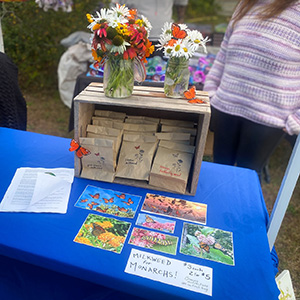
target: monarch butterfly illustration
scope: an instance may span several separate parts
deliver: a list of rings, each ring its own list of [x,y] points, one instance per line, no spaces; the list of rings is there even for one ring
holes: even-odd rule
[[[130,205],[134,203],[132,199],[130,197],[127,202],[125,201],[121,201],[124,203],[128,205]]]
[[[98,236],[103,233],[106,232],[104,228],[98,224],[94,223],[92,223],[93,229],[92,228],[92,233],[94,236]]]
[[[113,203],[114,201],[113,202],[114,197],[109,198],[111,199],[103,198],[103,199],[106,204],[109,203]]]
[[[161,239],[156,237],[150,236],[143,236],[142,239],[145,240],[152,242],[152,243],[165,246],[172,245],[172,241],[168,240]]]
[[[89,194],[91,197],[95,199],[99,199],[100,198],[100,194],[98,193],[94,194],[96,195],[90,194]]]
[[[105,213],[108,209],[109,208],[103,209],[99,207],[96,207],[96,210],[100,212]]]
[[[147,214],[145,218],[147,223],[154,223],[157,221],[155,221],[149,216]]]
[[[89,200],[87,199],[81,199],[80,202],[83,203],[87,202]]]
[[[91,204],[94,205],[99,205],[99,203],[92,201]]]
[[[127,198],[125,197],[127,196],[123,193],[119,195],[117,194],[115,194],[118,198],[123,199]]]
[[[128,212],[128,209],[126,209],[122,207],[118,207],[120,206],[117,207],[119,211],[124,212]]]
[[[94,206],[93,204],[89,203],[87,205],[89,208],[90,209],[92,210]]]
[[[196,95],[196,87],[194,86],[192,86],[189,90],[185,91],[184,94],[185,98],[187,99],[189,103],[204,103],[206,102],[202,100],[195,97]]]
[[[76,153],[77,157],[82,158],[84,156],[86,156],[92,153],[87,149],[83,147],[82,147],[73,139],[72,138],[70,145],[69,151],[76,151]]]

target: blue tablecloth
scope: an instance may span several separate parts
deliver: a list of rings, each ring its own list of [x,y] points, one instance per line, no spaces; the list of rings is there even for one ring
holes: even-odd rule
[[[142,196],[143,200],[148,190],[127,186],[75,178],[72,187],[67,214],[35,213],[0,213],[0,256],[10,258],[37,266],[54,271],[48,273],[49,285],[57,278],[53,274],[61,273],[75,277],[73,288],[71,287],[68,295],[75,294],[79,284],[76,278],[80,279],[83,287],[87,284],[86,292],[90,291],[87,281],[122,292],[148,299],[208,299],[231,300],[248,299],[265,300],[278,299],[279,291],[276,286],[274,268],[269,250],[266,231],[268,216],[257,175],[252,170],[203,162],[200,173],[198,188],[195,196],[180,195],[164,192],[158,192],[159,194],[207,204],[207,226],[233,232],[235,266],[227,265],[181,254],[177,251],[177,256],[162,254],[165,256],[213,268],[213,288],[212,297],[125,273],[125,267],[132,248],[162,255],[152,250],[146,250],[126,243],[120,255],[73,242],[74,238],[90,211],[74,207],[75,202],[88,184],[101,187]],[[73,167],[74,153],[69,152],[70,139],[19,131],[0,127],[0,139],[2,148],[0,198],[2,199],[18,167]],[[174,234],[180,238],[183,221],[178,219]],[[43,285],[35,284],[36,289],[47,286],[46,278]],[[79,293],[71,299],[84,299]],[[99,285],[98,293],[105,293]],[[64,280],[58,276],[57,279],[60,283]],[[1,297],[1,284],[0,287],[0,299],[10,299]],[[57,297],[52,299],[70,299]],[[92,285],[96,292],[97,285]],[[135,224],[136,218],[131,221]]]

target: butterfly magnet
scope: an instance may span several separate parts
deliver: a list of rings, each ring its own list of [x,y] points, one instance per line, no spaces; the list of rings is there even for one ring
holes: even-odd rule
[[[188,101],[189,103],[198,104],[202,104],[207,102],[198,98],[196,98],[196,87],[194,86],[193,85],[190,89],[184,92],[184,96]]]
[[[74,150],[78,158],[83,158],[81,157],[86,156],[92,153],[87,149],[79,145],[79,143],[73,139],[72,138],[70,145],[69,151],[73,152]]]

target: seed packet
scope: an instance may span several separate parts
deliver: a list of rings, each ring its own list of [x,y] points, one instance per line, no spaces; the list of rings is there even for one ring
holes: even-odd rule
[[[175,193],[179,193],[183,194],[186,192],[186,188],[188,181],[190,169],[193,158],[195,147],[193,146],[182,144],[166,141],[160,141],[154,160],[152,168],[150,173],[149,184],[158,187],[169,190]]]
[[[117,167],[116,173],[116,177],[128,178],[138,180],[144,180],[148,181],[153,158],[157,145],[157,139],[155,136],[128,134],[124,134]]]

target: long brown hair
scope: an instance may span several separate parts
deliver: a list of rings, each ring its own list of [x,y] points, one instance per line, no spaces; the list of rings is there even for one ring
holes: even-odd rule
[[[286,9],[298,1],[299,0],[274,0],[274,1],[267,3],[263,6],[259,12],[259,18],[263,20],[278,16],[281,13]],[[240,0],[237,6],[237,10],[234,16],[233,15],[234,24],[245,16],[259,1],[260,0]]]

